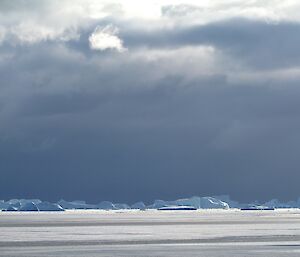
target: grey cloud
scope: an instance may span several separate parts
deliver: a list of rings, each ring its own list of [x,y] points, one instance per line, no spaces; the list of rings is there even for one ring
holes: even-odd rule
[[[26,10],[31,12],[34,10],[39,10],[46,5],[47,5],[47,1],[41,0],[42,1],[30,0],[20,0],[16,1],[12,0],[2,0],[0,4],[0,12],[6,13],[7,14],[9,12],[17,12],[26,11]]]
[[[150,88],[142,87],[138,89],[128,87],[127,91],[113,91],[98,98],[100,103],[106,97],[106,103],[89,111],[84,107],[99,96],[89,96],[76,98],[85,112],[66,112],[64,106],[56,103],[64,100],[59,95],[49,96],[49,100],[31,101],[36,109],[55,108],[61,111],[61,115],[46,115],[20,116],[16,118],[14,125],[22,132],[15,141],[9,140],[2,144],[1,152],[11,149],[3,155],[2,169],[4,178],[1,188],[2,195],[9,197],[13,194],[11,182],[19,190],[13,195],[37,196],[49,199],[57,199],[63,196],[70,199],[80,197],[96,202],[100,199],[122,200],[132,202],[138,199],[135,192],[139,192],[138,197],[149,201],[156,197],[170,198],[183,195],[223,193],[229,193],[242,200],[256,198],[269,198],[273,195],[286,198],[293,197],[298,187],[297,183],[290,183],[288,192],[283,192],[276,183],[287,183],[287,176],[294,176],[296,171],[291,168],[299,162],[292,153],[299,150],[297,137],[298,129],[292,129],[300,124],[298,111],[293,114],[288,109],[298,110],[297,91],[292,87],[286,87],[286,95],[277,89],[247,85],[231,87],[224,80],[196,81],[186,85],[180,77],[174,78],[169,77]],[[47,138],[55,138],[55,144],[41,151],[30,151],[33,143],[42,145]],[[120,77],[119,87],[126,86],[126,74]],[[278,100],[290,115],[289,119],[278,105]],[[273,189],[268,193],[262,191],[267,185]],[[22,182],[16,182],[12,179],[22,175]],[[86,84],[95,83],[87,77]],[[40,183],[31,184],[32,177]],[[18,158],[23,165],[16,163],[14,158]],[[292,91],[296,99],[289,97]],[[29,146],[28,151],[24,152],[25,145]],[[72,189],[65,186],[72,183]],[[255,189],[250,185],[255,183]]]
[[[91,94],[87,95],[83,92],[76,92],[78,93],[58,94],[36,94],[31,96],[25,101],[21,112],[25,115],[53,115],[57,114],[77,112],[86,111],[93,109],[102,102],[101,96],[93,95]]]
[[[299,136],[300,116],[298,81],[283,80],[264,83],[259,81],[248,83],[240,82],[232,84],[228,78],[226,67],[218,63],[220,70],[192,77],[189,72],[191,68],[190,61],[175,54],[149,61],[146,56],[153,47],[162,51],[186,45],[211,44],[228,53],[230,62],[235,63],[237,56],[245,57],[245,62],[254,67],[273,67],[268,60],[264,60],[257,53],[272,43],[269,52],[274,51],[274,67],[281,53],[276,53],[277,42],[263,41],[263,32],[268,32],[269,37],[279,38],[279,32],[284,28],[286,35],[284,44],[293,46],[290,33],[298,31],[298,25],[289,23],[276,25],[250,21],[235,20],[176,30],[157,30],[146,33],[127,26],[120,31],[129,50],[126,54],[104,53],[91,54],[84,43],[84,36],[76,43],[42,42],[34,46],[1,46],[1,53],[14,53],[0,67],[1,84],[0,89],[0,169],[1,173],[0,192],[3,198],[27,198],[38,197],[50,200],[81,198],[93,202],[104,200],[135,202],[142,199],[149,202],[155,198],[171,199],[191,195],[210,195],[227,193],[242,201],[273,198],[289,199],[298,197]],[[284,67],[296,65],[285,48],[284,59],[289,62]],[[165,68],[179,61],[182,65],[168,73]],[[196,58],[194,66],[201,66],[204,61]],[[144,55],[138,51],[145,45]],[[261,37],[260,45],[254,40]]]
[[[178,18],[183,16],[192,15],[201,15],[201,11],[202,13],[204,10],[204,8],[199,7],[192,5],[184,4],[181,4],[177,5],[168,5],[162,6],[161,10],[162,16],[164,16],[174,18]]]
[[[145,31],[134,31],[123,32],[123,38],[126,45],[135,47],[139,47],[143,46],[153,48],[158,48],[163,47],[167,48],[174,47],[179,47],[187,45],[211,45],[222,51],[226,54],[251,67],[267,69],[287,67],[291,67],[299,65],[300,56],[298,54],[298,46],[300,42],[300,27],[299,23],[287,22],[271,23],[264,21],[241,19],[236,18],[228,20],[206,24],[207,25],[177,27],[170,29],[162,29],[144,32]]]

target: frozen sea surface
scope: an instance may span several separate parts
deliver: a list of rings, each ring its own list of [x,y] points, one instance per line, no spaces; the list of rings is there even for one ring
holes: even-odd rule
[[[190,256],[217,257],[233,257],[262,256],[266,257],[289,256],[300,256],[300,210],[291,210],[261,211],[215,210],[179,211],[70,211],[55,213],[36,213],[0,212],[0,256],[13,257],[34,257],[59,256],[63,257],[76,256],[92,257],[115,256],[125,256],[129,257],[144,256],[154,257],[167,256],[186,257]]]

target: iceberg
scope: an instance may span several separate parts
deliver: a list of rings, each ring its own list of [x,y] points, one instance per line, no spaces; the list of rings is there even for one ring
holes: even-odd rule
[[[294,202],[286,203],[282,203],[277,199],[273,199],[263,204],[266,206],[272,208],[290,208],[295,207],[298,205]]]
[[[179,199],[173,202],[176,203],[174,204],[181,206],[179,205],[191,206],[198,209],[228,209],[229,207],[227,203],[215,198],[211,197],[202,197],[194,196],[194,197],[183,199]]]
[[[161,200],[155,200],[153,204],[148,206],[149,209],[157,209],[159,208],[168,206],[169,204],[168,202]]]
[[[103,201],[97,205],[98,210],[99,209],[106,210],[115,210],[116,208],[112,202],[107,201]]]
[[[31,202],[28,202],[26,203],[20,207],[19,211],[39,211],[38,208],[35,203]]]
[[[12,209],[21,210],[21,208],[22,208],[28,205],[28,207],[32,204],[36,205],[42,202],[41,200],[37,199],[12,199],[2,204],[0,202],[0,208],[1,210],[1,206],[7,207],[4,209],[8,210],[8,207],[12,212]],[[10,207],[12,208],[9,208]]]
[[[248,206],[244,207],[243,207],[239,210],[245,211],[260,210],[264,211],[265,210],[274,210],[274,208],[272,207],[265,206],[261,205],[257,205],[249,204]]]
[[[227,209],[230,207],[227,203],[215,198],[211,197],[202,197],[194,196],[194,197],[175,200],[176,201],[171,201],[155,200],[153,204],[148,207],[151,208],[157,209],[170,206],[187,206],[192,207],[198,209]]]
[[[94,205],[90,204],[86,204],[86,202],[84,201],[80,201],[78,200],[70,202],[66,201],[63,199],[56,203],[59,205],[64,209],[94,209],[98,208]]]
[[[12,199],[10,200],[6,203],[13,204],[17,204],[24,205],[28,203],[32,203],[37,204],[42,202],[41,200],[37,199]]]
[[[36,201],[39,203],[35,204],[34,202],[30,202],[29,200],[24,201],[24,200],[17,201],[14,199],[13,201],[9,201],[6,203],[6,208],[3,208],[2,211],[24,211],[22,212],[31,211],[64,211],[64,210],[60,205],[47,202]],[[22,206],[21,204],[20,202],[22,202]]]
[[[9,204],[4,202],[4,200],[1,200],[0,203],[0,210],[6,210],[9,206]]]
[[[9,211],[7,212],[14,211],[18,211],[18,208],[15,207],[11,205],[10,204],[7,208],[2,210],[3,211]]]
[[[6,202],[9,204],[16,204],[20,203],[20,200],[18,199],[12,199]]]
[[[215,196],[213,197],[227,203],[229,206],[229,208],[240,208],[241,206],[242,205],[238,202],[233,200],[231,200],[229,195],[218,195],[220,196]]]
[[[20,199],[20,204],[23,205],[27,203],[30,203],[31,202],[35,204],[36,205],[42,202],[40,199]]]
[[[184,206],[188,206],[193,207],[197,209],[200,209],[201,207],[201,198],[199,197],[193,196],[195,197],[180,199],[173,201],[170,203],[171,205]]]
[[[128,204],[120,203],[116,203],[115,205],[114,203],[115,209],[123,210],[121,209],[130,209],[130,206]]]
[[[144,203],[140,201],[141,202],[133,203],[135,204],[131,205],[131,209],[136,209],[145,210],[146,208],[145,204]]]
[[[36,205],[39,211],[64,211],[64,210],[59,204],[55,204],[48,202],[41,202]]]
[[[201,208],[204,209],[229,209],[229,205],[227,203],[215,198],[211,197],[201,197]]]
[[[13,208],[17,210],[19,210],[21,206],[20,202],[16,202],[12,203],[7,202],[8,206]]]

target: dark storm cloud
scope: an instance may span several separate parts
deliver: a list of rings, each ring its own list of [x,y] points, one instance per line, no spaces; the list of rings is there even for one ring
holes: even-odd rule
[[[1,46],[0,71],[2,82],[0,86],[0,198],[35,197],[51,200],[79,198],[94,202],[105,200],[133,202],[139,200],[151,201],[155,198],[173,198],[194,195],[213,195],[227,193],[240,200],[265,199],[275,197],[285,199],[298,197],[298,174],[300,143],[300,111],[298,79],[280,79],[240,81],[230,82],[227,66],[234,64],[237,58],[248,65],[270,69],[276,67],[289,68],[298,64],[297,44],[299,26],[291,23],[269,24],[260,21],[232,20],[204,25],[167,30],[155,29],[147,33],[119,23],[121,37],[129,51],[121,54],[113,52],[95,52],[88,49],[87,37],[94,30],[90,27],[78,41],[66,43],[58,42],[43,42],[33,45]],[[197,58],[196,52],[192,63],[180,52],[173,54],[166,52],[171,49],[199,45],[212,45],[229,57],[227,64],[218,63],[217,69],[205,74],[200,67],[198,76],[192,76],[190,72],[208,60]],[[168,57],[157,57],[151,50],[159,50]],[[11,54],[5,60],[1,59],[7,53]]]
[[[139,198],[147,200],[158,197],[173,198],[181,195],[223,193],[228,192],[241,199],[277,196],[292,198],[298,187],[297,182],[292,182],[288,178],[297,174],[298,157],[295,153],[299,151],[299,113],[297,112],[289,118],[278,109],[276,102],[264,102],[269,98],[279,99],[283,105],[295,105],[296,101],[276,90],[245,88],[241,89],[227,89],[220,85],[213,88],[205,87],[199,89],[196,85],[191,89],[176,88],[169,91],[145,92],[141,99],[133,93],[117,97],[108,104],[89,114],[65,115],[27,119],[16,124],[27,136],[14,144],[21,143],[22,145],[11,146],[13,154],[4,153],[5,158],[2,163],[5,168],[2,192],[11,192],[11,186],[21,189],[20,194],[31,196],[39,194],[43,197],[59,198],[63,195],[68,198],[80,197],[95,201],[102,199],[133,201]],[[37,152],[29,151],[32,147],[36,148],[48,138],[56,138],[53,146]],[[276,185],[289,183],[290,191],[284,192]],[[265,187],[273,188],[268,192],[264,192]],[[28,151],[23,152],[25,146],[30,146]],[[22,176],[22,180],[14,181],[18,176]],[[19,162],[14,162],[17,157]]]

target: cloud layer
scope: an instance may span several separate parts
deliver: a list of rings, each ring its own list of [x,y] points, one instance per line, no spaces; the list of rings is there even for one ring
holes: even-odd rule
[[[300,58],[298,47],[300,39],[299,4],[295,1],[225,1],[188,1],[184,3],[177,1],[147,2],[128,1],[124,3],[117,1],[0,1],[0,168],[1,172],[0,193],[3,198],[39,197],[50,200],[82,198],[91,201],[107,200],[133,202],[141,199],[149,201],[159,197],[166,199],[186,195],[208,195],[228,193],[240,201],[263,200],[271,198],[289,199],[298,197],[298,159],[300,135],[299,100]]]

